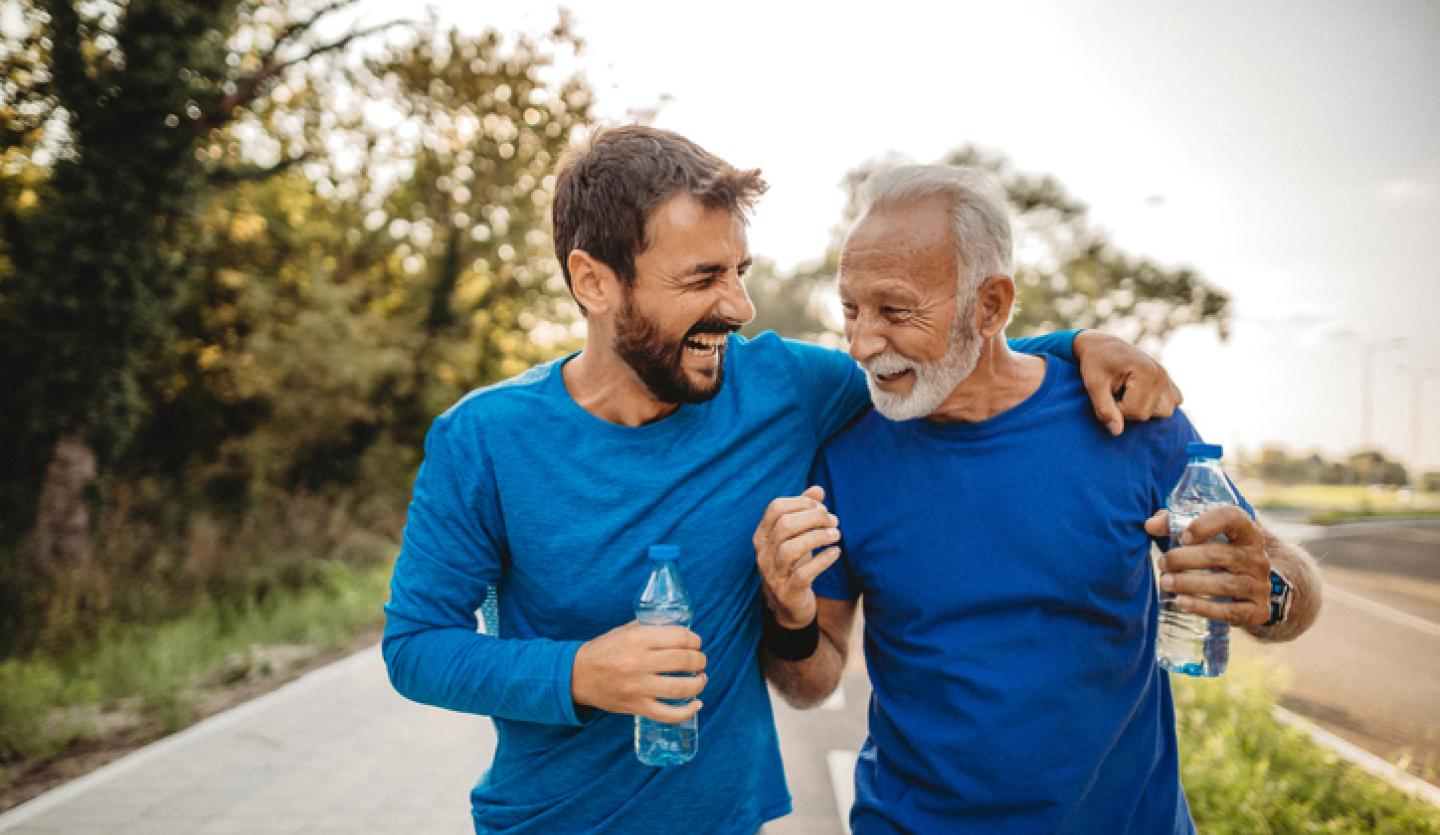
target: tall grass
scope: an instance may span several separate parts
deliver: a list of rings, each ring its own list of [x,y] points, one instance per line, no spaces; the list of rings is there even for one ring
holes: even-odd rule
[[[1236,664],[1222,679],[1196,680],[1173,677],[1182,760],[1182,777],[1199,831],[1208,835],[1279,835],[1283,833],[1373,833],[1440,834],[1440,810],[1343,761],[1339,756],[1315,743],[1304,732],[1278,724],[1274,718],[1275,696],[1282,688],[1284,675],[1255,661]]]
[[[311,654],[345,646],[363,631],[380,623],[390,569],[389,562],[356,567],[332,560],[316,567],[324,581],[310,588],[276,591],[261,603],[251,599],[229,604],[203,604],[190,613],[161,624],[108,623],[92,645],[59,657],[35,656],[0,661],[0,763],[32,763],[50,758],[73,742],[97,735],[101,710],[129,712],[140,737],[176,730],[190,722],[204,685],[219,676],[231,678],[268,670],[233,670],[236,657],[257,646],[301,645]]]

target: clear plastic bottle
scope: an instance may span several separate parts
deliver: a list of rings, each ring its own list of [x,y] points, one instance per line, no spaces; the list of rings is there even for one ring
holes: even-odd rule
[[[1229,624],[1175,609],[1173,602],[1175,595],[1162,590],[1160,624],[1156,652],[1158,665],[1171,672],[1200,677],[1215,677],[1223,674],[1228,664],[1229,650]],[[1180,547],[1180,535],[1197,517],[1217,507],[1240,506],[1240,500],[1220,465],[1223,449],[1218,445],[1191,442],[1187,447],[1187,467],[1168,499],[1171,548]],[[1222,534],[1210,541],[1226,541]]]
[[[692,618],[691,600],[682,583],[676,565],[680,548],[672,545],[653,545],[648,553],[652,568],[649,578],[636,600],[635,613],[637,621],[643,625],[672,625],[689,626]],[[698,724],[696,716],[677,724],[660,722],[640,716],[635,716],[635,754],[641,763],[653,766],[680,765],[692,759],[698,750]],[[692,699],[664,700],[676,705],[688,704]],[[667,673],[667,675],[686,676],[688,673]]]

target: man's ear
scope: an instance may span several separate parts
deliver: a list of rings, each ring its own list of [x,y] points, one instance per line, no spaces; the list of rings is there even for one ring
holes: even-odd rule
[[[578,248],[571,251],[566,259],[571,278],[571,290],[577,301],[587,313],[605,314],[618,305],[620,287],[618,279],[611,267]]]
[[[1015,299],[1015,286],[1012,278],[1005,275],[995,275],[983,280],[978,291],[976,311],[976,327],[984,337],[989,338],[1001,333],[1010,321]]]

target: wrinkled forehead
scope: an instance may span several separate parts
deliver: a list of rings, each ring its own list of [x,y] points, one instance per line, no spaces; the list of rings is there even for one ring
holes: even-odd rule
[[[845,241],[840,257],[839,274],[841,292],[854,294],[883,289],[895,291],[907,288],[923,296],[937,292],[954,293],[958,276],[958,258],[947,213],[905,211],[882,209],[870,212],[858,222]]]

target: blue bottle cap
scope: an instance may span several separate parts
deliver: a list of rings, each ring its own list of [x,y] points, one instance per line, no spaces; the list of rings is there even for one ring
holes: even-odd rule
[[[1186,449],[1187,456],[1193,458],[1198,457],[1205,458],[1218,459],[1222,458],[1223,452],[1223,448],[1221,445],[1198,442],[1189,442]]]
[[[655,561],[660,561],[677,560],[679,553],[679,546],[663,544],[649,546],[648,555],[649,559]]]

